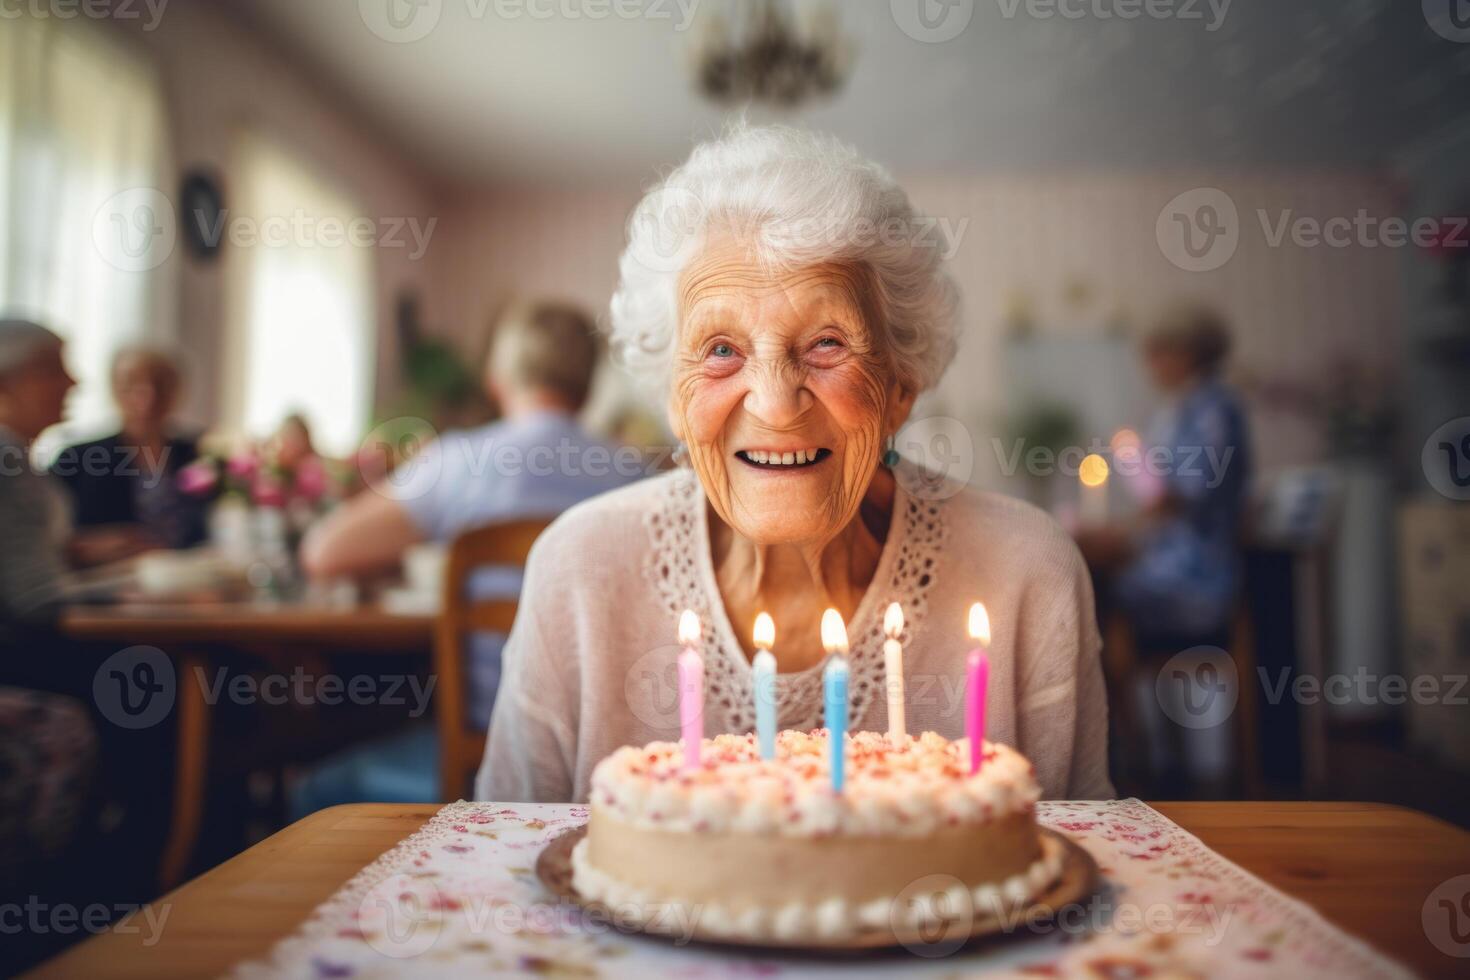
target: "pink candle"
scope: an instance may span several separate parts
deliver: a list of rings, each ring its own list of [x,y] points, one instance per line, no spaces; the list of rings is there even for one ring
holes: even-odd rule
[[[697,648],[700,632],[699,621],[694,611],[686,609],[681,616],[678,629],[679,639],[683,649],[677,658],[681,731],[684,748],[684,769],[699,767],[702,736],[703,663]]]
[[[967,660],[966,705],[966,730],[970,751],[970,770],[972,774],[978,772],[982,763],[987,688],[989,672],[988,647],[990,640],[990,627],[987,613],[982,603],[974,603],[969,612],[969,634],[979,645],[969,653]]]

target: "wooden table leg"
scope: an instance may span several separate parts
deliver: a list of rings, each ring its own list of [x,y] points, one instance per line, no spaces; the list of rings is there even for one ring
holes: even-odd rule
[[[171,827],[160,865],[159,882],[162,891],[168,891],[183,881],[199,835],[206,792],[206,774],[210,731],[209,712],[202,677],[205,660],[201,655],[187,653],[179,656],[177,692],[177,742]]]

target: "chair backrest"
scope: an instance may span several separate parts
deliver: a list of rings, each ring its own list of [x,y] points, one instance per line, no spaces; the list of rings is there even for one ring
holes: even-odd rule
[[[444,577],[442,603],[435,630],[434,667],[437,678],[436,711],[439,737],[441,797],[448,803],[465,795],[483,754],[486,732],[470,727],[466,705],[466,637],[475,631],[510,632],[519,602],[516,598],[470,599],[467,590],[468,579],[478,569],[488,566],[523,566],[534,542],[552,519],[536,518],[493,524],[462,533],[450,546]]]

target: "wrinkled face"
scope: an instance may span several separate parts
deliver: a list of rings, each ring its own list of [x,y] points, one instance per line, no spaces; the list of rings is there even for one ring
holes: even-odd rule
[[[865,271],[847,265],[824,264],[791,271],[766,270],[734,242],[715,243],[687,268],[680,282],[680,330],[676,345],[670,408],[671,426],[688,446],[692,462],[719,517],[745,537],[761,545],[826,543],[852,520],[878,464],[885,440],[905,419],[914,398],[901,390],[873,320]]]

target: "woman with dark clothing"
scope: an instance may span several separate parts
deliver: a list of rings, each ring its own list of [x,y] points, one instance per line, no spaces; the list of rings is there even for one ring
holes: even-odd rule
[[[93,530],[86,537],[93,542],[111,538],[118,554],[77,556],[87,563],[121,557],[148,547],[182,548],[200,543],[205,537],[205,513],[200,502],[179,492],[176,474],[198,456],[194,440],[171,433],[169,423],[180,388],[180,374],[169,356],[148,348],[128,348],[117,354],[112,371],[113,394],[122,421],[119,433],[64,449],[50,468],[71,493],[76,528]],[[112,535],[98,535],[99,528],[111,531]]]

